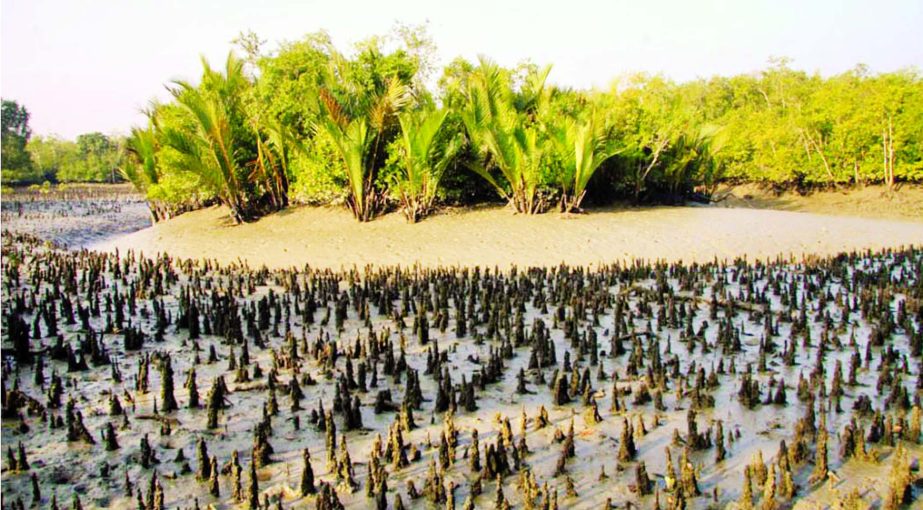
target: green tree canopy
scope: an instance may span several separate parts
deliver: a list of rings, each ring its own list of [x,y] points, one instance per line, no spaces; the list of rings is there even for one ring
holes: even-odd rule
[[[12,100],[2,100],[2,147],[2,169],[4,182],[35,179],[30,155],[25,148],[31,136],[31,130],[29,126],[29,112],[25,107]]]

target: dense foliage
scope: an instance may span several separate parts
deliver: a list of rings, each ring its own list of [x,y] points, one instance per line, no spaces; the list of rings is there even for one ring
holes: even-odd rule
[[[18,183],[33,184],[45,182],[113,182],[120,179],[119,168],[122,152],[122,140],[96,132],[79,135],[74,142],[53,136],[32,136],[28,110],[14,101],[4,100],[2,114],[2,183]]]
[[[663,77],[642,74],[619,77],[608,90],[575,90],[553,86],[547,79],[550,69],[527,63],[507,69],[482,56],[476,63],[457,58],[434,76],[432,44],[423,31],[402,26],[392,36],[367,39],[348,53],[339,51],[323,31],[282,45],[274,53],[263,51],[261,42],[253,33],[238,37],[242,58],[230,55],[223,70],[213,70],[206,61],[199,84],[175,82],[172,101],[152,106],[149,126],[133,129],[118,167],[145,194],[163,217],[208,203],[226,203],[235,221],[245,221],[294,203],[343,203],[363,222],[390,208],[399,208],[411,223],[425,217],[440,203],[465,203],[502,198],[519,213],[532,214],[548,210],[579,211],[585,200],[598,205],[620,199],[675,202],[695,191],[707,193],[721,180],[755,182],[780,188],[836,187],[845,184],[923,182],[923,81],[915,69],[873,75],[863,66],[829,78],[794,70],[786,59],[774,59],[763,72],[677,83]],[[46,166],[49,139],[37,139],[30,144],[35,167],[46,173],[54,171]]]
[[[120,180],[118,169],[123,148],[121,139],[107,136],[98,132],[79,134],[74,142],[51,136],[35,136],[28,142],[27,149],[31,157],[31,172],[25,180],[31,182],[49,181],[54,182],[114,182]]]
[[[31,135],[31,130],[28,125],[29,113],[26,108],[13,101],[2,100],[2,152],[2,160],[3,180],[6,181],[8,177],[15,179],[27,173],[31,167],[30,155],[25,149]]]

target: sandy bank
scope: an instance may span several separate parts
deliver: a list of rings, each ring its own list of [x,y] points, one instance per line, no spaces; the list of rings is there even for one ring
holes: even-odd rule
[[[359,224],[344,209],[304,207],[293,208],[249,224],[232,226],[224,209],[216,207],[189,213],[147,229],[92,246],[96,249],[140,250],[149,255],[162,251],[183,258],[210,258],[225,263],[243,259],[254,265],[264,264],[270,267],[311,266],[337,268],[355,265],[477,265],[498,267],[567,264],[591,265],[634,258],[700,261],[747,256],[752,259],[805,254],[832,254],[848,250],[923,244],[923,222],[871,219],[783,211],[710,207],[670,207],[602,210],[566,219],[554,213],[530,217],[513,215],[508,209],[494,207],[441,213],[415,225],[406,224],[399,214],[389,214],[367,224]]]
[[[791,190],[779,193],[758,184],[745,184],[733,186],[720,186],[715,195],[715,199],[719,201],[719,206],[742,208],[768,209],[870,218],[923,221],[923,185],[900,184],[896,190],[888,190],[886,186],[878,185],[844,187],[840,189],[816,191],[803,195]]]

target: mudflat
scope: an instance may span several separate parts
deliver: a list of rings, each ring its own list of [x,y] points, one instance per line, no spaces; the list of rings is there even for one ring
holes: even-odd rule
[[[365,265],[480,266],[504,268],[563,264],[592,266],[635,259],[698,262],[746,257],[750,260],[829,255],[845,251],[876,249],[923,244],[923,219],[885,219],[760,209],[713,207],[610,208],[568,217],[553,213],[532,216],[516,215],[503,206],[444,211],[416,224],[409,224],[398,214],[388,214],[368,223],[357,223],[345,208],[294,207],[252,223],[233,225],[224,207],[214,207],[192,212],[143,230],[90,246],[99,250],[142,251],[147,255],[164,252],[179,258],[208,258],[224,263],[246,261],[250,266],[340,268]]]

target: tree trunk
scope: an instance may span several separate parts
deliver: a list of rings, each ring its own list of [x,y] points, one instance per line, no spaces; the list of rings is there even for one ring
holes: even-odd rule
[[[583,212],[580,206],[585,195],[586,191],[585,190],[579,194],[569,197],[566,194],[562,195],[562,213],[569,214]]]
[[[634,203],[637,204],[639,203],[639,198],[642,187],[643,181],[645,177],[641,170],[642,165],[639,161],[638,167],[638,171],[637,176],[635,180],[634,199]]]
[[[822,138],[819,134],[815,140],[813,133],[808,133],[805,129],[800,129],[804,141],[806,142],[805,145],[806,152],[810,155],[809,146],[817,153],[821,160],[825,171],[832,185],[836,188],[837,184],[834,176],[832,172],[828,161],[824,153],[823,147],[821,144]]]
[[[635,202],[638,203],[640,195],[643,185],[647,177],[659,160],[659,155],[665,146],[666,145],[658,146],[653,155],[653,159],[639,176],[636,182],[635,193]],[[641,166],[639,163],[639,171]]]
[[[893,129],[892,118],[889,114],[888,131],[888,156],[889,178],[889,184],[888,182],[889,189],[893,188],[895,179],[894,172],[894,158],[893,135]]]
[[[888,126],[886,131],[883,130],[882,138],[883,162],[883,173],[884,181],[889,190],[893,189],[895,181],[894,172],[894,159],[893,136],[893,131],[892,116],[888,115]]]

